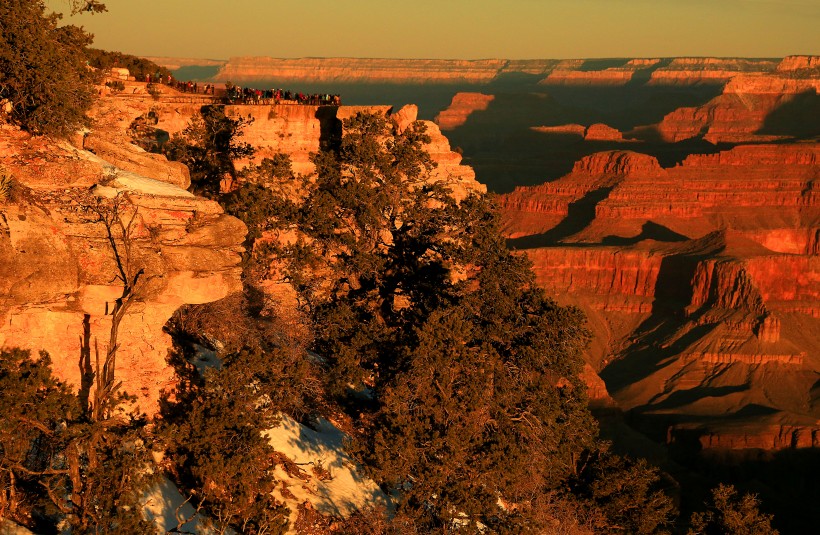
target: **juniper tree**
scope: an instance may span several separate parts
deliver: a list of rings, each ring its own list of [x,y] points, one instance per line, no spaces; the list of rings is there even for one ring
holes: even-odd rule
[[[85,49],[91,42],[91,37],[80,28],[72,25],[59,26],[60,14],[48,13],[43,0],[9,0],[0,4],[0,101],[7,100],[11,105],[11,120],[32,133],[65,136],[87,123],[86,113],[93,101],[94,95],[93,85],[94,73],[86,67]],[[99,11],[99,3],[92,0],[74,3],[78,10]]]
[[[141,422],[125,416],[104,421],[89,421],[81,407],[81,400],[67,386],[52,376],[49,356],[43,352],[37,359],[32,359],[27,351],[5,350],[0,353],[0,441],[0,515],[40,531],[53,532],[62,521],[76,534],[128,533],[152,535],[157,529],[142,517],[141,506],[142,493],[152,478],[147,470],[150,461]]]
[[[399,517],[419,532],[485,525],[502,531],[537,527],[534,497],[555,488],[572,472],[577,457],[594,442],[595,426],[586,406],[585,388],[578,377],[582,363],[580,353],[588,337],[579,311],[558,306],[536,287],[526,259],[510,254],[500,233],[499,219],[489,200],[475,195],[457,203],[445,184],[429,179],[433,164],[423,145],[430,141],[421,122],[399,131],[383,115],[359,114],[344,121],[344,135],[338,148],[314,155],[317,178],[305,181],[303,197],[275,218],[275,224],[300,238],[277,249],[276,256],[306,302],[315,327],[314,350],[326,359],[329,390],[342,400],[354,390],[371,392],[369,401],[355,403],[359,431],[352,449],[386,491],[399,496]]]

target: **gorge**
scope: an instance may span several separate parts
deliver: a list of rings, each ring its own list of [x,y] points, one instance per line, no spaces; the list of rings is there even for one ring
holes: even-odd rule
[[[290,157],[295,173],[309,175],[315,171],[310,155],[341,135],[341,121],[363,110],[384,116],[400,131],[421,116],[430,136],[431,182],[445,184],[461,200],[471,192],[495,192],[509,246],[532,261],[537,283],[563,305],[575,305],[585,313],[592,336],[583,373],[592,403],[619,452],[655,447],[665,471],[725,460],[728,464],[773,459],[782,454],[814,455],[820,445],[820,211],[814,185],[820,174],[820,60],[810,55],[779,59],[652,58],[615,60],[449,61],[235,58],[226,62],[154,59],[181,72],[207,73],[200,79],[260,86],[267,84],[397,84],[384,100],[405,98],[401,84],[431,90],[420,106],[358,101],[343,94],[343,106],[227,104],[225,116],[250,120],[241,139],[255,147],[254,157],[235,162],[241,168],[282,153]],[[173,371],[165,359],[172,342],[165,323],[182,305],[215,302],[242,289],[240,261],[247,227],[212,201],[191,195],[188,168],[132,145],[132,125],[151,114],[156,135],[166,140],[182,132],[209,100],[161,86],[155,99],[143,82],[124,80],[122,91],[106,87],[92,113],[95,127],[67,143],[30,135],[6,124],[0,128],[1,162],[20,186],[0,214],[1,345],[49,351],[57,377],[75,385],[80,382],[81,326],[87,317],[94,337],[104,337],[111,325],[106,304],[117,298],[116,267],[102,227],[88,210],[98,198],[121,196],[132,227],[133,255],[145,269],[145,294],[121,327],[120,378],[143,412],[157,413],[161,393],[174,385]],[[762,479],[767,496],[781,492],[775,506],[802,521],[794,511],[818,495],[809,473],[794,489],[783,489],[775,476]]]

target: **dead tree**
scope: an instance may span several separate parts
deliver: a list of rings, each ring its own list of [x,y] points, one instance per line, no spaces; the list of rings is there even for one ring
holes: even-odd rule
[[[105,314],[111,316],[111,324],[105,358],[101,361],[99,349],[95,339],[95,372],[90,371],[90,332],[86,326],[81,341],[81,358],[82,388],[86,389],[84,410],[89,418],[94,421],[102,421],[109,418],[112,410],[121,400],[117,394],[121,384],[115,377],[117,352],[119,348],[118,335],[121,322],[136,299],[143,282],[144,269],[135,267],[133,252],[133,239],[134,225],[137,215],[136,208],[126,221],[124,210],[124,199],[122,194],[113,199],[98,199],[83,206],[94,216],[93,222],[104,225],[107,241],[111,249],[117,272],[112,282],[119,281],[122,285],[121,295],[115,299],[111,308],[107,302]],[[91,377],[95,378],[93,400],[89,400],[89,391],[92,384]]]

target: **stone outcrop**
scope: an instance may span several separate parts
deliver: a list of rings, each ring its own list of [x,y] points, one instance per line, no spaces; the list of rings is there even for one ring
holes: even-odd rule
[[[670,113],[654,128],[664,141],[675,142],[700,137],[712,143],[741,143],[774,141],[802,135],[815,135],[819,132],[817,124],[817,94],[820,89],[820,77],[794,76],[793,71],[779,70],[775,73],[739,74],[731,78],[723,89],[723,93],[701,106],[680,108]],[[808,102],[808,108],[800,112],[799,107],[804,101],[813,99],[815,103]],[[790,110],[794,105],[798,108]]]
[[[84,314],[89,316],[93,345],[98,339],[100,351],[104,351],[110,328],[110,317],[105,313],[123,289],[116,281],[117,267],[103,226],[86,207],[96,205],[96,199],[120,194],[122,215],[126,224],[133,219],[128,261],[135,269],[145,269],[137,299],[120,326],[116,377],[123,382],[123,390],[137,396],[139,408],[151,414],[156,411],[160,390],[171,387],[175,377],[165,358],[172,342],[162,328],[177,308],[186,303],[202,303],[217,300],[241,289],[239,254],[246,229],[241,221],[223,214],[217,203],[196,197],[178,186],[178,166],[146,157],[150,171],[170,179],[164,182],[121,169],[88,152],[8,129],[0,131],[1,162],[13,173],[16,184],[12,197],[0,205],[0,285],[0,346],[49,351],[57,378],[79,385],[79,357]],[[130,158],[131,148],[106,147],[102,152],[123,156],[136,172],[139,166]],[[102,149],[106,140],[92,142]]]
[[[614,141],[619,142],[624,141],[623,135],[619,130],[602,123],[595,123],[584,130],[584,139],[590,141]]]
[[[441,112],[436,116],[435,121],[443,131],[452,130],[464,124],[472,113],[486,110],[495,97],[494,96],[481,93],[457,93],[453,98],[449,107]]]
[[[386,115],[401,129],[418,118],[418,109],[410,104],[394,113],[391,106],[319,106],[280,104],[276,105],[229,105],[224,108],[227,116],[246,119],[250,121],[243,131],[242,141],[249,143],[256,150],[252,160],[241,160],[236,163],[240,168],[280,153],[287,154],[291,159],[295,173],[309,175],[315,171],[309,156],[341,134],[341,122],[361,111]],[[201,105],[176,102],[162,97],[159,101],[114,97],[102,103],[96,114],[99,129],[104,130],[108,136],[121,136],[136,118],[153,111],[158,118],[156,128],[171,136],[184,130],[190,120],[199,113]],[[430,121],[423,121],[432,141],[426,148],[437,165],[432,174],[432,180],[448,182],[458,198],[463,198],[469,191],[486,192],[486,187],[475,180],[475,173],[471,167],[461,164],[462,156],[451,149],[449,142],[436,124]],[[116,154],[109,153],[115,161],[125,164],[137,152],[140,157],[154,158],[134,148],[118,149]],[[94,150],[102,150],[102,145],[92,135],[85,143]],[[173,167],[178,164],[172,164],[162,169]],[[139,165],[149,165],[141,160]],[[155,157],[161,161],[165,158]]]
[[[102,159],[120,169],[131,172],[140,174],[146,177],[176,185],[184,189],[190,187],[190,176],[187,166],[178,162],[169,162],[164,156],[150,153],[122,138],[113,141],[103,138],[99,133],[92,133],[84,137],[83,148],[95,154]]]

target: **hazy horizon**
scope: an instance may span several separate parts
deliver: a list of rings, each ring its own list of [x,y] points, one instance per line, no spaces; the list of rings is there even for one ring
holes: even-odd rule
[[[813,0],[691,0],[683,3],[668,0],[513,0],[504,4],[490,0],[415,1],[412,5],[358,0],[343,3],[316,0],[310,4],[274,4],[260,0],[230,4],[214,0],[141,0],[107,0],[108,13],[65,18],[70,22],[81,25],[96,36],[94,46],[144,56],[226,60],[236,56],[263,56],[281,58],[468,59],[554,59],[708,57],[776,58],[791,55],[820,55],[816,28],[820,26],[820,2]],[[68,0],[46,0],[49,8],[66,12]]]

